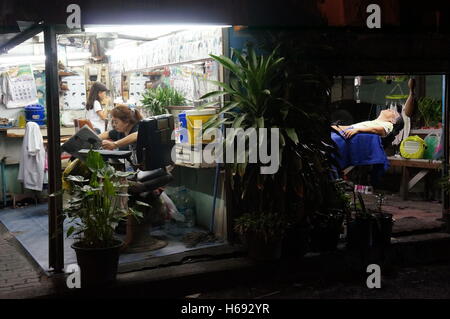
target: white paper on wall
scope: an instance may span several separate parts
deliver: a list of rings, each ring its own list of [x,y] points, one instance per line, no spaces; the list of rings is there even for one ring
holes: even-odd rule
[[[110,57],[111,70],[126,72],[166,65],[170,64],[210,58],[209,54],[222,55],[222,28],[214,28],[209,30],[195,31],[184,31],[171,36],[161,38],[157,40],[146,43],[132,50],[126,49],[117,52]]]
[[[22,107],[33,104],[37,104],[38,100],[37,95],[36,85],[32,69],[30,65],[20,65],[22,66],[12,67],[3,75],[3,83],[4,91],[7,92],[6,99],[5,103],[7,108],[15,108]]]
[[[138,106],[142,106],[141,100],[146,88],[146,82],[150,80],[148,78],[141,75],[131,75],[129,81],[129,100],[134,103]]]
[[[122,96],[122,91],[121,93],[122,87],[122,76],[120,72],[116,71],[110,73],[111,81],[113,88],[113,95],[114,99]]]
[[[62,82],[66,82],[67,86],[69,90],[68,91],[64,91],[63,96],[63,110],[71,110],[84,109],[86,105],[86,85],[84,76],[67,76],[62,79]]]

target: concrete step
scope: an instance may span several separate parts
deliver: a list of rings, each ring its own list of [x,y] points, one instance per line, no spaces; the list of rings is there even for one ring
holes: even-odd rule
[[[424,264],[450,260],[450,234],[435,232],[437,233],[419,234],[400,237],[392,239],[392,262],[397,265]]]
[[[405,217],[395,221],[392,231],[394,237],[409,235],[421,234],[433,232],[441,232],[446,224],[442,221],[436,220],[426,220],[413,217]]]
[[[392,244],[411,244],[421,242],[435,241],[448,240],[450,239],[450,234],[448,233],[436,232],[434,233],[419,234],[404,236],[396,237],[391,240]]]
[[[377,263],[382,267],[384,274],[395,270],[395,268],[417,264],[429,264],[450,259],[450,233],[431,233],[393,238],[391,246],[380,249],[375,249],[361,253],[348,251],[344,245],[340,245],[339,249],[333,252],[321,253],[308,253],[303,258],[285,259],[280,261],[260,263],[244,257],[221,258],[217,255],[213,259],[155,268],[118,274],[116,283],[107,289],[100,292],[103,297],[113,297],[118,296],[164,298],[176,296],[181,297],[201,291],[231,287],[239,284],[255,282],[262,280],[287,281],[326,277],[345,278],[355,278],[367,276],[366,269],[368,264]],[[94,297],[99,295],[100,291],[68,290],[61,282],[59,291],[49,297]]]

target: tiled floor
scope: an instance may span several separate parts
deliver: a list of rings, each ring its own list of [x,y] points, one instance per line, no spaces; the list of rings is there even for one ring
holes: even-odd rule
[[[393,233],[402,234],[406,233],[430,231],[439,229],[443,225],[442,216],[442,204],[437,201],[427,201],[416,199],[404,200],[397,194],[386,194],[382,207],[383,211],[392,214],[395,221],[393,229]],[[365,203],[368,208],[376,209],[376,199],[375,195],[368,195],[366,193],[363,197]]]
[[[11,232],[42,268],[45,272],[49,270],[48,255],[48,223],[47,204],[40,205],[17,209],[8,209],[0,210],[0,222]],[[124,264],[138,261],[142,261],[150,258],[159,257],[191,250],[200,249],[204,247],[208,247],[222,245],[222,242],[200,244],[192,248],[186,248],[185,244],[181,242],[181,238],[187,230],[183,230],[178,236],[167,235],[163,229],[154,229],[151,234],[162,238],[168,242],[168,245],[161,249],[147,252],[122,254],[120,255],[119,264]],[[64,243],[64,261],[65,265],[71,264],[76,262],[75,252],[70,246],[74,240],[65,238]],[[64,226],[65,232],[68,227],[66,222]],[[199,231],[200,227],[192,230]]]

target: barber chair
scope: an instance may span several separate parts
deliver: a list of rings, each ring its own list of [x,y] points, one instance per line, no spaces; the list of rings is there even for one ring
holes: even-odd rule
[[[173,164],[171,157],[171,152],[175,142],[171,139],[171,135],[174,129],[174,120],[172,115],[161,115],[142,120],[139,124],[138,136],[136,153],[137,163],[133,163],[133,167],[137,170],[137,174],[129,180],[130,206],[136,201],[140,201],[148,203],[152,206],[153,211],[159,208],[159,195],[154,194],[156,190],[166,185],[172,181],[173,177],[168,171],[167,167]],[[143,220],[136,222],[134,218],[128,218],[126,225],[126,237],[123,251],[131,253],[155,250],[163,248],[167,245],[166,241],[150,236],[151,224],[149,214],[152,212],[146,209]],[[117,151],[97,150],[102,156],[118,169],[121,164],[124,170],[124,166],[118,159],[125,159],[131,163],[132,151]],[[83,150],[79,153],[85,152],[87,154],[88,150]]]
[[[157,213],[157,210],[161,209],[160,205],[159,194],[155,194],[155,190],[164,186],[173,181],[173,177],[166,168],[173,164],[171,157],[171,153],[175,143],[170,137],[174,129],[174,120],[172,115],[161,115],[142,120],[139,125],[136,156],[139,168],[135,178],[136,183],[131,184],[129,191],[132,196],[132,200],[137,200],[149,203],[152,207],[153,213]],[[136,222],[134,219],[128,219],[127,234],[131,232],[132,234],[131,242],[127,248],[127,252],[138,252],[155,250],[160,249],[167,245],[166,241],[150,236],[150,231],[152,226],[150,212],[144,215],[143,221]]]

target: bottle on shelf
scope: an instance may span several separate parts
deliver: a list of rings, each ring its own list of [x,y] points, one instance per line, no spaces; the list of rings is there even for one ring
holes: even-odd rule
[[[19,128],[25,128],[26,124],[26,122],[25,115],[23,111],[22,110],[19,114],[18,119],[18,124],[17,124]]]

